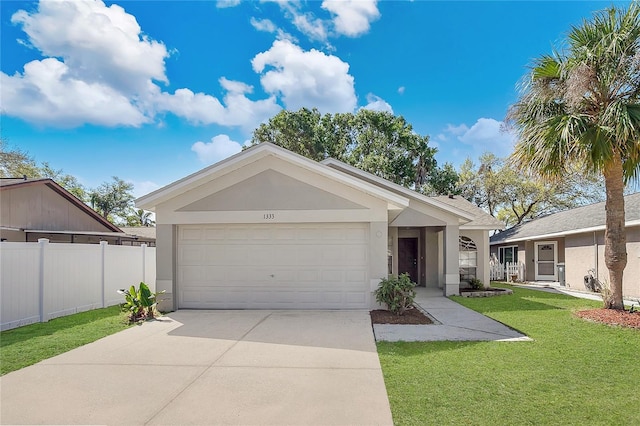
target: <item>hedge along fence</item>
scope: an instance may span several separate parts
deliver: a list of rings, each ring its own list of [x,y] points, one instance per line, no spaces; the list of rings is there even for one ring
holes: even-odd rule
[[[155,248],[145,246],[131,246],[109,245],[104,241],[99,244],[74,244],[60,243],[50,244],[48,239],[41,239],[36,243],[0,242],[0,330],[5,330],[37,322],[46,322],[51,319],[93,309],[115,305],[124,302],[123,296],[117,293],[118,289],[125,288],[143,281],[154,291],[156,273]]]

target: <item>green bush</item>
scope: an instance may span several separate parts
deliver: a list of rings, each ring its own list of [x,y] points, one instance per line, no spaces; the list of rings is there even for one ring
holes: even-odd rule
[[[164,293],[165,291],[154,293],[151,292],[149,288],[144,282],[140,282],[138,290],[132,285],[129,290],[121,289],[117,291],[125,296],[125,302],[121,306],[122,310],[127,312],[129,322],[132,323],[149,319],[153,319],[158,313],[156,308],[158,301],[157,296]]]
[[[397,315],[402,315],[407,309],[411,308],[416,295],[415,288],[416,284],[412,282],[408,274],[404,273],[397,277],[393,277],[382,279],[380,285],[374,293],[378,303],[385,304],[388,310]]]
[[[484,285],[481,280],[480,280],[477,278],[471,278],[469,282],[470,287],[475,290],[480,290],[484,289]]]

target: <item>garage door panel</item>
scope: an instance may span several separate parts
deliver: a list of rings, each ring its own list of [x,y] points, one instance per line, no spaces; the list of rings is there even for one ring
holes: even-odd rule
[[[368,308],[369,297],[368,262],[368,224],[276,224],[258,225],[187,225],[178,227],[178,306],[182,308],[231,309],[318,309]]]

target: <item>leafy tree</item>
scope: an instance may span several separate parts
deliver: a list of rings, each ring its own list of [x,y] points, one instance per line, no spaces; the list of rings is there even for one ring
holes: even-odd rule
[[[19,149],[9,149],[4,142],[0,139],[0,177],[25,177],[34,179],[45,178],[50,178],[73,194],[82,201],[85,202],[87,197],[85,188],[74,176],[64,173],[62,169],[54,169],[48,162],[44,162],[39,166],[33,157],[26,152]]]
[[[519,99],[511,108],[508,119],[520,138],[511,157],[517,167],[543,177],[550,182],[562,180],[569,170],[574,169],[604,176],[606,199],[605,263],[608,269],[611,294],[604,302],[608,308],[623,309],[622,291],[623,273],[627,262],[624,199],[623,194],[625,183],[640,178],[640,6],[634,2],[626,8],[612,7],[594,14],[591,20],[584,20],[581,25],[572,27],[567,37],[566,48],[552,54],[537,58],[528,74]]]
[[[130,213],[133,207],[134,196],[130,193],[133,189],[133,184],[124,181],[113,175],[111,182],[106,182],[90,192],[89,197],[91,207],[106,219],[113,223],[118,222],[118,218],[126,218]]]
[[[29,178],[37,178],[41,177],[39,169],[33,157],[31,157],[28,153],[17,148],[13,149],[9,148],[4,140],[0,139],[0,177],[5,178],[19,178],[26,176]]]
[[[126,218],[126,225],[133,227],[140,226],[151,227],[155,226],[155,221],[151,219],[152,213],[141,209],[136,209],[133,213],[128,215]]]
[[[461,189],[459,186],[459,175],[451,163],[445,163],[442,168],[434,168],[427,182],[420,187],[420,192],[427,195],[442,195],[446,194],[459,195],[461,194]]]
[[[459,190],[462,196],[471,202],[488,211],[491,215],[495,217],[499,206],[505,202],[505,190],[508,185],[513,184],[518,184],[512,178],[511,174],[507,174],[504,168],[504,161],[491,153],[483,153],[480,158],[480,163],[478,168],[468,157],[461,166],[459,176]]]
[[[455,171],[451,167],[434,178],[439,171],[434,155],[438,151],[428,145],[429,140],[428,136],[421,136],[414,132],[412,127],[404,118],[385,112],[372,111],[363,109],[354,114],[350,113],[328,114],[322,115],[315,109],[303,108],[295,112],[283,110],[255,130],[252,139],[252,145],[264,142],[273,143],[317,161],[332,157],[371,173],[409,188],[420,190],[427,183],[432,184],[431,190],[439,190]]]
[[[584,176],[574,170],[569,171],[563,180],[552,182],[545,181],[534,176],[524,176],[509,162],[490,153],[484,153],[480,158],[480,163],[478,167],[468,158],[460,168],[459,190],[463,196],[502,221],[509,227],[540,216],[586,204],[602,201],[602,182],[592,176]]]
[[[87,192],[83,185],[74,176],[64,173],[62,169],[53,169],[48,162],[43,162],[40,168],[40,173],[41,177],[50,178],[73,194],[83,202],[87,201]]]

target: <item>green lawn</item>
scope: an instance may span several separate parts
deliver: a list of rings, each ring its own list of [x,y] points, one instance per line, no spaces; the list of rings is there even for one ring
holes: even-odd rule
[[[459,424],[490,425],[530,424],[571,425],[595,425],[640,424],[640,331],[590,323],[572,316],[572,311],[592,307],[601,307],[601,303],[533,290],[514,288],[514,295],[489,298],[468,298],[454,297],[455,301],[504,323],[534,338],[533,342],[447,342],[401,343],[379,342],[378,348],[394,420],[399,425]]]
[[[6,331],[0,333],[0,374],[2,375],[65,352],[127,328],[126,321],[118,305],[108,308],[89,311],[54,319],[46,323],[37,323]]]

